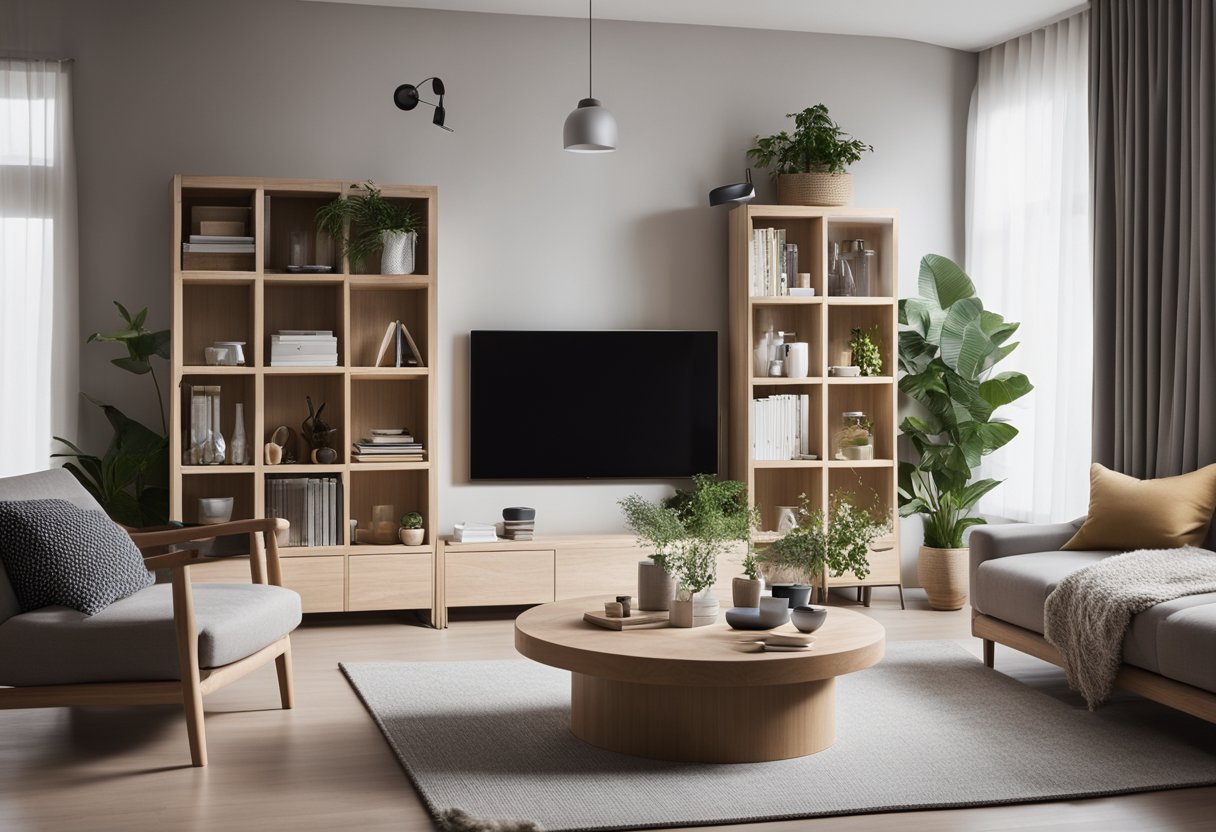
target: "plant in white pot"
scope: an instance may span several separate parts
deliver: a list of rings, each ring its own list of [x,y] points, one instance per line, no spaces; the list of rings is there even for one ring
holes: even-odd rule
[[[363,184],[351,186],[351,193],[327,203],[317,210],[315,220],[318,228],[340,242],[342,253],[350,262],[352,270],[357,270],[361,263],[377,251],[381,251],[380,274],[412,274],[415,269],[415,256],[418,233],[423,230],[423,224],[417,214],[410,206],[394,202],[384,197],[371,180]]]
[[[963,540],[966,529],[987,522],[971,513],[979,499],[1001,483],[993,479],[972,480],[982,457],[1007,444],[1019,432],[1010,424],[992,417],[997,409],[1026,395],[1034,388],[1025,374],[1015,372],[992,373],[994,366],[1013,351],[1017,343],[1006,343],[1020,325],[984,308],[969,277],[951,259],[927,254],[920,263],[919,296],[899,301],[899,340],[900,390],[920,405],[921,414],[906,417],[899,427],[909,439],[919,459],[899,464],[900,516],[921,515],[924,521],[924,542],[918,558],[918,577],[933,610],[961,609],[968,596],[968,551]]]
[[[710,595],[716,576],[718,559],[732,546],[747,543],[756,522],[756,512],[749,504],[745,485],[737,481],[719,481],[708,475],[696,475],[692,491],[681,490],[657,504],[635,494],[619,501],[628,526],[642,542],[656,549],[651,561],[674,582],[669,585],[676,593],[675,600],[667,596],[673,626],[688,626],[712,623],[718,615],[718,601]],[[650,575],[643,563],[639,568],[639,609],[650,609],[652,601],[642,577]]]
[[[864,152],[873,152],[873,147],[846,134],[830,116],[826,105],[818,104],[797,113],[791,113],[786,116],[795,119],[795,129],[792,135],[784,131],[765,138],[755,137],[755,146],[746,153],[756,166],[770,169],[778,184],[778,203],[788,205],[807,205],[824,206],[847,205],[852,195],[852,177],[847,168],[858,161]]]
[[[424,522],[421,514],[417,512],[409,512],[402,517],[400,523],[399,538],[404,545],[411,546],[419,546],[423,544],[425,536]]]
[[[863,580],[869,572],[869,553],[875,540],[891,532],[890,519],[856,504],[851,494],[841,491],[832,496],[827,513],[818,507],[811,507],[805,494],[801,495],[798,524],[770,546],[760,551],[757,557],[771,572],[796,575],[821,592],[825,589],[825,576],[839,577],[849,572]]]

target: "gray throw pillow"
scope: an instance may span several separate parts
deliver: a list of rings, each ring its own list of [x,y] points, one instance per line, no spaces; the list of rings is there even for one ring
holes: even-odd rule
[[[56,499],[0,502],[0,558],[23,612],[48,606],[61,605],[93,616],[113,603],[153,584],[154,576],[144,567],[142,555],[124,530],[99,511],[86,511],[67,501]]]

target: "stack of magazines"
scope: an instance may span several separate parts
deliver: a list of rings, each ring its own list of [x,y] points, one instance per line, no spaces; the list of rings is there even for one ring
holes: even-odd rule
[[[372,429],[369,436],[352,445],[352,460],[359,462],[420,462],[425,460],[425,453],[422,443],[415,440],[407,428]]]

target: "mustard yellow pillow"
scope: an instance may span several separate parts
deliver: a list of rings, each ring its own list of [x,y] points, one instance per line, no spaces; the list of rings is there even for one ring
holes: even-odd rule
[[[1216,464],[1179,476],[1145,480],[1112,471],[1096,463],[1091,466],[1091,490],[1088,516],[1081,528],[1062,548],[1066,550],[1123,550],[1177,548],[1188,545],[1197,546],[1203,542],[1216,505]]]

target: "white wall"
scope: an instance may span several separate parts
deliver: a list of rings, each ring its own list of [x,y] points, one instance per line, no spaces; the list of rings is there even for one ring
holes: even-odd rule
[[[928,251],[962,260],[964,145],[968,101],[975,77],[975,55],[906,41],[658,24],[596,23],[596,94],[614,113],[622,131],[619,152],[597,157],[561,151],[562,120],[586,92],[586,20],[471,14],[269,0],[184,3],[143,0],[0,0],[0,53],[76,57],[76,135],[79,169],[82,334],[114,325],[110,299],[152,307],[152,325],[168,325],[169,181],[174,173],[345,178],[438,185],[440,197],[441,442],[437,448],[443,532],[460,519],[493,520],[503,505],[535,505],[545,532],[619,530],[615,500],[632,490],[658,496],[670,483],[470,484],[467,475],[467,332],[477,328],[699,328],[726,331],[726,215],[705,202],[709,188],[741,178],[752,136],[786,128],[785,114],[822,101],[845,127],[877,148],[856,167],[855,205],[901,211],[901,290],[914,292],[917,260]],[[82,387],[151,421],[154,412],[143,382],[109,367],[107,350],[91,344],[82,353]],[[430,126],[428,109],[402,114],[390,102],[395,85],[439,74],[447,85],[450,134]],[[85,443],[97,447],[108,434],[98,414],[84,409]],[[774,190],[760,172],[760,201],[774,200]],[[624,427],[620,442],[643,425]]]

